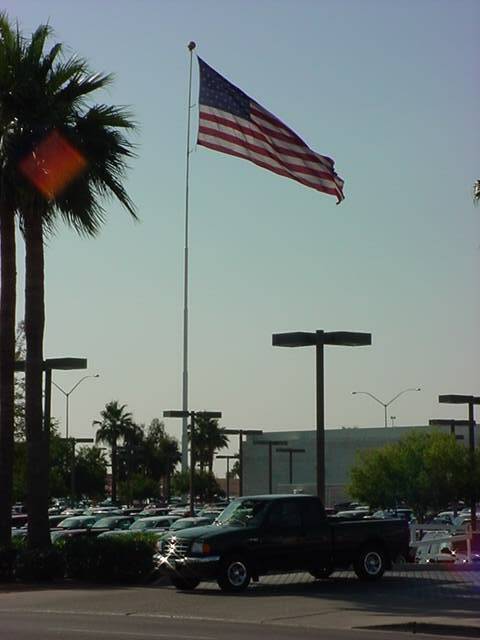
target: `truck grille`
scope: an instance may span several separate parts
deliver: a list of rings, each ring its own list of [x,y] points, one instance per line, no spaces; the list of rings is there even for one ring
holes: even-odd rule
[[[189,543],[180,539],[173,538],[164,541],[162,551],[165,556],[173,557],[182,558],[186,556],[189,548]]]

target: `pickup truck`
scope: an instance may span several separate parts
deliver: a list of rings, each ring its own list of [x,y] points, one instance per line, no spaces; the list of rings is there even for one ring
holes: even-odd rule
[[[293,571],[308,571],[316,579],[326,578],[336,569],[345,569],[353,565],[354,571],[361,580],[378,580],[398,557],[408,558],[409,546],[409,531],[407,522],[400,520],[336,520],[335,516],[327,517],[322,502],[316,496],[298,495],[266,495],[239,498],[230,504],[211,525],[168,534],[160,541],[155,559],[160,572],[166,573],[175,587],[184,590],[194,589],[201,581],[216,579],[222,591],[239,592],[247,588],[251,580],[258,581],[260,575]]]

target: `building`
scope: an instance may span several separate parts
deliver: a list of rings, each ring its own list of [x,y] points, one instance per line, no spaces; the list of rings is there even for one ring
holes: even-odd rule
[[[269,447],[257,445],[253,442],[276,440],[288,442],[287,447],[305,449],[305,453],[294,453],[292,459],[292,470],[293,480],[290,484],[289,453],[275,451],[278,447],[272,446],[272,489],[274,493],[289,493],[295,490],[307,493],[316,493],[316,430],[307,430],[303,431],[284,431],[266,432],[260,436],[248,436],[244,445],[243,478],[245,495],[251,495],[269,493]],[[325,429],[326,506],[332,506],[336,503],[349,499],[347,491],[350,470],[361,452],[396,442],[411,431],[424,432],[436,431],[449,433],[451,429],[447,426],[397,426],[393,427],[345,428]],[[455,427],[457,438],[467,444],[468,440],[468,426]]]

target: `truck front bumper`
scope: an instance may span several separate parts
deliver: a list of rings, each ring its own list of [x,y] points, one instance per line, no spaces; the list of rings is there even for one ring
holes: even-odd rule
[[[160,572],[170,576],[180,575],[181,576],[195,578],[201,580],[206,580],[216,578],[220,561],[220,556],[213,555],[211,556],[195,556],[179,557],[165,556],[159,553],[154,556],[154,561],[156,566]]]

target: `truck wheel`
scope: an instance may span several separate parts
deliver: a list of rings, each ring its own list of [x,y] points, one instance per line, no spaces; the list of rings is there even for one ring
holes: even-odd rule
[[[192,590],[196,588],[201,581],[191,578],[185,578],[178,576],[174,576],[176,577],[171,577],[171,581],[172,585],[176,587],[179,590]]]
[[[326,579],[330,577],[334,570],[334,568],[330,566],[326,566],[324,567],[311,569],[309,572],[315,579]]]
[[[357,576],[362,580],[374,581],[380,579],[384,574],[386,567],[386,558],[385,553],[380,547],[366,547],[361,550],[354,563],[354,570]]]
[[[246,590],[251,580],[251,571],[248,563],[242,556],[232,556],[226,558],[221,564],[219,576],[217,582],[222,591],[229,592],[240,592]]]

